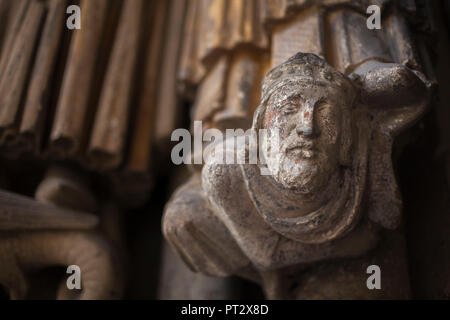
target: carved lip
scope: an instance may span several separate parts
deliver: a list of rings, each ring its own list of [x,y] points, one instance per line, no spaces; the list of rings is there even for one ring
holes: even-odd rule
[[[293,152],[305,158],[312,158],[317,150],[313,145],[312,143],[301,143],[296,145],[288,147],[286,150],[286,153],[290,153]]]
[[[300,142],[291,146],[287,147],[286,151],[287,150],[288,151],[296,149],[306,150],[310,151],[314,151],[316,149],[314,146],[313,142],[312,141],[310,142]]]

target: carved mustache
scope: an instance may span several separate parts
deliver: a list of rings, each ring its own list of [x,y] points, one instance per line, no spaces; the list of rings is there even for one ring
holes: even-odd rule
[[[280,150],[282,153],[286,154],[294,150],[298,150],[303,151],[302,153],[305,157],[310,158],[317,149],[315,145],[315,138],[310,138],[300,137],[296,135],[292,135],[288,137],[283,141],[276,140],[269,142],[269,150]],[[277,148],[276,144],[280,144]]]
[[[313,143],[311,142],[301,142],[291,145],[287,146],[285,150],[288,151],[299,149],[307,151],[313,151],[317,148],[315,148]]]
[[[299,149],[305,151],[315,151],[316,149],[314,145],[314,141],[312,140],[306,140],[304,139],[300,140],[296,139],[292,139],[291,141],[287,141],[285,145],[284,152],[288,152],[292,150]]]

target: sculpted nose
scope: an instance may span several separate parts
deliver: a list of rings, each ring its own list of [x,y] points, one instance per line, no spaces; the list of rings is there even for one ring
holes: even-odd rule
[[[313,108],[308,107],[304,110],[300,111],[300,118],[297,124],[296,129],[297,134],[309,137],[313,135],[314,135],[313,114]]]
[[[297,126],[296,131],[298,135],[308,136],[312,136],[313,134],[313,130],[312,126],[310,126],[299,124],[301,125]]]

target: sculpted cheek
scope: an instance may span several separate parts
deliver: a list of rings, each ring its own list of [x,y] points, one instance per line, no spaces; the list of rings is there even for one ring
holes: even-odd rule
[[[328,144],[336,144],[338,138],[339,132],[339,126],[336,117],[337,116],[332,113],[328,113],[328,114],[323,115],[320,120],[320,124],[321,140]]]
[[[275,112],[271,113],[269,112],[267,113],[266,128],[270,130],[277,130],[281,137],[283,137],[286,133],[290,132],[292,125],[292,121],[290,121],[291,117],[284,115],[279,112]]]
[[[274,123],[275,115],[272,109],[270,108],[269,108],[266,110],[264,122],[264,126],[265,128],[269,128],[272,127],[273,123]]]

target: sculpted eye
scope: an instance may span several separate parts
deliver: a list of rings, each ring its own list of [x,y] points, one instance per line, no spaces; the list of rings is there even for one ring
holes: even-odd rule
[[[297,106],[291,103],[284,105],[282,109],[285,114],[289,114],[294,113],[297,111]]]

